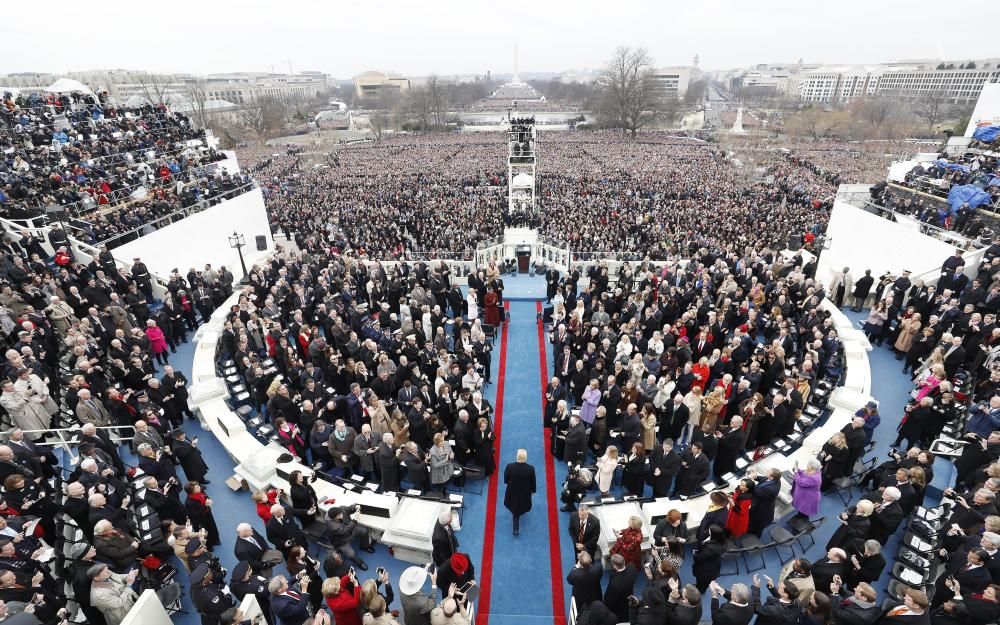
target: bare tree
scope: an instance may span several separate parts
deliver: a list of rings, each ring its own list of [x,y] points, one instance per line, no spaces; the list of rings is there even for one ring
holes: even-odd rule
[[[156,105],[167,104],[171,104],[171,95],[169,92],[172,86],[173,78],[172,76],[161,74],[155,74],[148,72],[143,72],[138,75],[137,81],[144,98],[150,103]]]
[[[637,131],[652,121],[658,107],[657,99],[654,93],[654,86],[649,79],[653,65],[652,59],[646,49],[623,46],[616,49],[614,55],[600,75],[598,81],[603,90],[602,109],[613,125],[628,130],[634,137]]]
[[[662,121],[669,125],[673,124],[680,112],[681,108],[681,101],[678,97],[668,96],[661,99],[658,106],[658,110],[662,117]]]
[[[388,121],[386,111],[379,109],[375,109],[369,116],[369,120],[372,131],[375,136],[376,140],[381,140],[386,125]]]
[[[816,141],[831,137],[842,128],[844,122],[843,115],[835,112],[829,112],[816,108],[810,108],[794,115],[789,121],[786,128],[790,134],[805,135]]]
[[[417,87],[409,90],[408,104],[408,108],[411,114],[417,118],[419,129],[424,130],[428,128],[432,110],[430,94],[426,87]]]
[[[254,134],[262,141],[269,135],[284,128],[285,119],[285,105],[280,101],[270,98],[262,98],[252,97],[250,102],[240,111],[239,120],[241,125],[248,131]]]
[[[444,91],[436,75],[431,75],[428,80],[427,87],[427,94],[429,107],[434,120],[434,126],[438,128],[443,126],[442,120],[445,113],[445,96]]]
[[[950,116],[953,112],[954,108],[950,103],[947,94],[942,90],[937,90],[920,96],[913,111],[913,114],[926,122],[929,130],[933,130],[934,126]]]
[[[208,98],[208,94],[205,80],[198,79],[187,83],[186,96],[192,107],[192,116],[196,124],[200,127],[205,128],[209,126],[209,118],[207,104]]]
[[[858,101],[855,110],[857,114],[877,131],[881,127],[895,115],[899,109],[899,105],[898,101],[890,98],[882,97],[872,97],[870,98],[864,98]]]

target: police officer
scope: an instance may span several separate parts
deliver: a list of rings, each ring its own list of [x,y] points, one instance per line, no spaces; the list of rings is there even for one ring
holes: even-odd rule
[[[185,547],[185,551],[188,557],[189,568],[193,570],[199,566],[204,565],[209,568],[217,580],[224,580],[226,576],[226,571],[221,565],[219,558],[209,552],[201,539],[197,537],[193,537]]]
[[[262,576],[253,574],[250,564],[244,561],[240,561],[235,566],[232,574],[230,586],[231,590],[239,603],[246,595],[254,594],[268,623],[273,625],[273,618],[270,605],[270,593],[268,589],[268,579]]]
[[[193,569],[190,577],[192,602],[201,616],[202,625],[220,625],[220,617],[223,612],[235,605],[233,598],[227,589],[222,586],[222,578],[218,581],[214,580],[213,573],[207,565],[202,564]]]

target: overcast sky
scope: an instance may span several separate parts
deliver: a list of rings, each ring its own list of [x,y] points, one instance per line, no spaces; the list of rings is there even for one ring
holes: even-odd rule
[[[362,0],[356,1],[169,0],[164,3],[106,0],[100,3],[52,0],[36,19],[7,19],[0,21],[0,39],[8,53],[0,56],[0,73],[23,71],[62,72],[74,70],[120,68],[168,72],[287,71],[290,59],[293,71],[320,70],[342,80],[369,69],[391,70],[410,75],[512,72],[514,41],[519,44],[521,72],[598,68],[618,45],[646,46],[659,65],[689,64],[697,52],[703,69],[724,69],[765,62],[871,63],[908,58],[945,58],[955,60],[1000,56],[996,39],[985,33],[975,36],[969,26],[945,29],[941,22],[984,13],[989,5],[982,0],[964,3],[960,12],[941,13],[942,3],[923,0],[758,1],[689,2],[609,0],[540,0],[520,2]]]

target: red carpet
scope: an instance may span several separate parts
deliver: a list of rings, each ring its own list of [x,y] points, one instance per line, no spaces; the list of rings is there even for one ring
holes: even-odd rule
[[[558,510],[560,506],[557,487],[555,483],[555,460],[551,450],[551,430],[544,427],[545,447],[545,489],[548,499],[548,517],[550,574],[552,582],[552,595],[554,622],[557,625],[564,625],[566,621],[563,584],[563,575],[561,559]],[[539,356],[540,362],[540,393],[543,415],[545,408],[545,389],[548,383],[547,363],[545,345],[547,340],[542,320],[537,322]],[[537,313],[541,315],[543,311],[543,303],[539,300],[536,304]]]
[[[501,325],[500,351],[497,378],[495,408],[493,423],[495,438],[494,446],[495,452],[494,461],[497,469],[489,480],[480,581],[481,591],[477,610],[476,625],[487,625],[490,611],[491,583],[494,549],[494,538],[499,479],[499,454],[501,447],[503,403],[505,382],[508,329],[505,323]],[[505,310],[509,310],[509,302],[504,302]]]

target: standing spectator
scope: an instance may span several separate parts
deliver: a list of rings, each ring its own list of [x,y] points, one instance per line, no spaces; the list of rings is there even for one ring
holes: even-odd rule
[[[846,464],[848,453],[846,438],[842,432],[836,432],[823,447],[817,458],[823,462],[821,490],[825,491],[831,488],[834,481],[845,476],[847,468]]]
[[[748,531],[755,487],[753,478],[743,478],[738,484],[732,495],[732,501],[724,528],[732,539],[737,539]]]
[[[725,549],[725,539],[723,527],[713,524],[708,530],[708,535],[695,549],[692,567],[692,573],[696,579],[696,586],[699,592],[703,592],[709,588],[710,583],[717,579],[721,570],[721,559]]]
[[[94,564],[87,572],[92,582],[90,593],[90,603],[101,612],[107,625],[120,625],[138,599],[137,595],[130,587],[134,583],[138,571],[134,569],[127,575],[113,573],[106,564]]]
[[[713,579],[711,583],[711,612],[713,625],[748,625],[754,616],[754,609],[749,589],[745,584],[739,583],[733,585],[731,591],[726,591]],[[718,597],[721,595],[728,600],[726,604],[720,606]]]
[[[578,555],[576,564],[567,576],[566,582],[572,587],[572,595],[579,609],[586,609],[593,602],[602,599],[601,583],[603,574],[602,564],[598,561],[594,561],[589,553],[581,550]]]
[[[798,464],[794,465],[793,499],[792,504],[796,511],[796,516],[807,520],[819,512],[819,503],[822,497],[821,489],[822,479],[820,473],[821,463],[813,458],[807,462],[805,471],[799,469]]]

